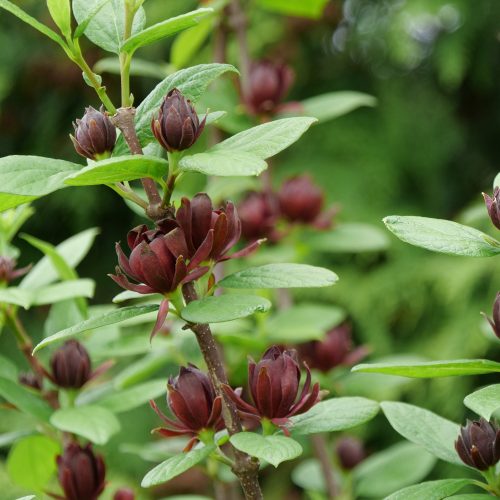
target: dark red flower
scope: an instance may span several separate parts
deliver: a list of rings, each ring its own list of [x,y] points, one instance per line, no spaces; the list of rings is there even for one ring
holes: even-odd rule
[[[458,454],[463,462],[471,467],[483,471],[497,464],[500,459],[500,430],[496,424],[489,422],[483,418],[478,421],[467,421],[467,425],[460,430],[460,435],[455,443],[455,447]]]
[[[272,62],[267,60],[252,63],[250,70],[248,88],[244,100],[250,112],[256,114],[266,114],[273,113],[284,98],[293,82],[294,76],[293,71],[289,66]]]
[[[169,379],[167,387],[168,391],[167,401],[170,409],[178,420],[173,420],[165,416],[159,409],[153,400],[149,401],[154,410],[167,425],[167,427],[155,429],[155,431],[167,437],[186,435],[193,437],[185,449],[190,449],[197,440],[199,433],[207,429],[220,430],[224,426],[221,413],[222,407],[222,402],[220,397],[216,395],[212,384],[208,376],[190,363],[187,367],[181,367],[178,377]]]
[[[24,275],[32,268],[31,264],[25,267],[16,270],[16,261],[15,259],[3,256],[0,256],[0,283],[8,283],[19,277]]]
[[[94,454],[90,444],[82,447],[75,443],[71,443],[66,446],[63,454],[57,457],[58,473],[58,480],[64,492],[64,500],[96,500],[103,491],[105,486],[105,465],[102,457]]]
[[[500,229],[500,188],[495,186],[493,197],[491,197],[484,193],[483,194],[484,199],[488,213],[492,222],[497,229]]]
[[[493,331],[498,338],[500,338],[500,292],[497,292],[497,294],[493,305],[493,309],[492,320],[484,313],[482,313],[488,321]]]
[[[246,240],[251,241],[261,238],[267,238],[274,242],[279,238],[276,226],[279,216],[279,208],[277,199],[272,193],[262,192],[251,192],[238,204],[238,212],[242,226],[242,235]]]
[[[301,175],[290,178],[284,182],[278,195],[281,212],[285,218],[292,222],[313,223],[320,215],[324,202],[324,194],[322,189],[318,186],[314,184],[310,176],[306,175]]]
[[[114,148],[116,140],[116,129],[102,108],[98,111],[89,105],[80,121],[78,118],[74,124],[75,136],[70,136],[77,153],[92,160],[104,159],[109,157]]]
[[[50,362],[52,371],[51,378],[54,383],[60,387],[65,388],[70,388],[79,389],[92,378],[91,364],[91,360],[84,346],[75,340],[69,340],[61,347],[56,350],[52,357]]]
[[[133,500],[135,499],[135,495],[133,491],[129,488],[120,488],[120,489],[116,491],[113,497],[113,500]]]
[[[336,451],[341,467],[346,470],[351,470],[366,458],[366,454],[363,443],[362,441],[354,437],[346,436],[339,439],[336,444]]]
[[[334,328],[328,332],[323,340],[319,341],[312,341],[302,344],[298,347],[301,358],[305,360],[311,368],[314,368],[326,373],[333,368],[341,365],[350,366],[356,363],[364,357],[368,353],[367,348],[363,346],[353,349],[353,344],[351,336],[351,329],[349,325],[345,324]]]
[[[282,351],[278,346],[273,346],[266,351],[258,364],[251,359],[248,366],[248,376],[250,393],[253,401],[253,405],[244,401],[237,392],[225,385],[225,391],[235,402],[244,418],[259,421],[264,418],[281,427],[287,434],[286,425],[290,417],[306,412],[320,400],[319,384],[315,384],[310,392],[311,380],[311,374],[309,368],[305,365],[307,375],[302,391],[298,391],[301,374],[295,349]]]
[[[181,151],[187,149],[193,145],[201,134],[205,125],[206,117],[200,122],[198,116],[192,105],[190,100],[185,98],[179,90],[174,88],[167,95],[164,99],[161,105],[158,118],[153,118],[151,124],[152,131],[156,138],[165,149],[170,152],[177,151]]]

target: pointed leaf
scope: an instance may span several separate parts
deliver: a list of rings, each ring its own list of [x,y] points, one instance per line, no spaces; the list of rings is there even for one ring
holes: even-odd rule
[[[441,500],[449,497],[461,489],[470,484],[473,484],[473,481],[469,479],[444,479],[442,480],[429,481],[423,483],[405,488],[385,498],[385,500]]]
[[[491,417],[500,407],[500,384],[496,384],[485,387],[470,394],[464,399],[464,404],[476,413],[489,421]]]

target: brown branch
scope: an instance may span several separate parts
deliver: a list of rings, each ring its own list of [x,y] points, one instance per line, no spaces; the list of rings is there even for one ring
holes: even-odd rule
[[[328,499],[334,499],[337,494],[337,488],[333,473],[332,464],[328,453],[327,446],[324,435],[320,434],[311,435],[311,439],[316,456],[320,462],[321,468],[328,494]]]
[[[239,67],[241,78],[241,87],[243,96],[248,95],[249,78],[250,66],[251,62],[248,45],[246,32],[248,23],[244,10],[242,8],[239,0],[232,0],[229,6],[230,20],[230,24],[235,32],[238,44],[239,52]]]
[[[228,380],[219,350],[208,324],[189,324],[189,328],[194,332],[208,369],[209,375],[214,386],[216,394],[223,399],[223,418],[229,434],[233,435],[242,431],[242,427],[236,406],[227,396],[221,386],[228,385]],[[257,460],[233,447],[235,462],[232,470],[238,478],[247,500],[259,500],[263,498],[258,479],[259,464]],[[197,299],[198,297],[193,283],[186,283],[182,289],[184,298],[187,304]]]

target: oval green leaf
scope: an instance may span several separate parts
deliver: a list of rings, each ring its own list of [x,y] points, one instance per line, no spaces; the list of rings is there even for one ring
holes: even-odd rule
[[[473,483],[473,481],[469,479],[446,479],[426,482],[405,488],[385,498],[385,500],[441,500],[446,498],[468,485]]]
[[[500,384],[495,384],[483,388],[468,395],[464,400],[465,405],[479,415],[490,421],[490,419],[494,412],[500,409]]]

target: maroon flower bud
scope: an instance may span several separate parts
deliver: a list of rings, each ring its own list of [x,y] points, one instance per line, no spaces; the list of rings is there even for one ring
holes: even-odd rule
[[[16,269],[16,260],[5,256],[0,256],[0,283],[8,283],[19,277],[24,275],[31,269],[31,265],[25,267],[20,269]]]
[[[251,113],[258,114],[264,114],[273,113],[286,95],[293,81],[294,77],[293,71],[288,65],[274,63],[270,61],[264,60],[252,64],[250,69],[248,90],[244,98],[245,102]]]
[[[83,345],[75,340],[69,340],[63,346],[56,350],[52,357],[50,362],[52,371],[51,377],[53,382],[60,387],[65,388],[70,388],[79,389],[92,378],[91,367],[91,361],[87,352]]]
[[[238,212],[242,226],[242,232],[243,236],[246,240],[251,241],[261,238],[267,238],[274,242],[279,238],[276,229],[276,225],[279,215],[279,209],[277,200],[273,194],[261,192],[250,192],[241,202],[238,207]]]
[[[179,90],[174,88],[167,95],[164,99],[159,111],[158,119],[153,117],[151,124],[153,134],[163,147],[169,152],[180,151],[190,148],[196,141],[201,134],[205,125],[206,117],[200,122],[197,114],[192,105],[190,100],[185,98]]]
[[[366,458],[366,453],[362,441],[354,437],[346,436],[339,439],[336,444],[336,451],[341,467],[346,470],[351,470]]]
[[[487,194],[483,193],[483,195],[487,210],[490,218],[492,222],[497,229],[500,229],[500,187],[495,187],[492,199]]]
[[[170,409],[178,420],[172,420],[165,416],[159,409],[154,401],[149,401],[154,410],[167,425],[167,427],[154,430],[166,437],[185,435],[193,436],[185,449],[190,449],[196,441],[199,433],[207,429],[220,430],[224,426],[221,414],[221,398],[216,395],[212,384],[208,376],[191,363],[186,367],[181,367],[178,377],[168,379],[168,393],[167,401]]]
[[[65,447],[64,454],[57,456],[58,474],[58,480],[64,492],[64,500],[97,500],[98,496],[103,492],[105,485],[105,465],[101,456],[96,456],[93,452],[90,444],[82,447],[75,443],[71,443]]]
[[[456,451],[463,462],[471,467],[483,471],[495,465],[500,459],[500,429],[494,424],[489,422],[483,418],[478,421],[467,421],[467,425],[460,430],[460,435],[455,443]]]
[[[293,222],[312,223],[317,219],[321,212],[324,201],[324,194],[322,189],[313,183],[309,175],[299,175],[291,178],[284,182],[278,195],[281,212],[286,219]]]
[[[488,318],[484,312],[483,315],[488,321],[493,331],[498,338],[500,338],[500,292],[497,293],[493,306],[493,315],[492,319]]]
[[[31,388],[35,390],[41,390],[42,388],[40,381],[40,380],[34,373],[28,372],[26,373],[20,373],[18,379],[20,384],[24,385]]]
[[[305,365],[307,375],[302,391],[298,391],[301,374],[296,352],[292,350],[282,351],[278,346],[273,346],[266,351],[258,364],[251,359],[248,366],[249,387],[254,405],[244,402],[237,392],[226,386],[225,391],[235,402],[241,412],[243,418],[259,421],[264,418],[279,426],[287,433],[286,425],[290,417],[306,412],[320,400],[319,384],[315,384],[310,393],[311,375],[309,368]]]
[[[102,108],[98,111],[89,105],[82,119],[78,119],[73,123],[75,131],[75,136],[70,136],[77,153],[84,157],[94,160],[100,160],[110,157],[115,145],[116,139],[116,129]]]
[[[135,499],[135,495],[133,491],[129,488],[120,488],[120,489],[116,491],[113,497],[113,500],[133,500]]]
[[[341,365],[350,366],[356,363],[364,357],[367,353],[366,347],[360,347],[354,350],[351,335],[351,329],[349,325],[345,324],[334,328],[328,332],[323,340],[319,341],[312,341],[302,344],[298,347],[300,355],[308,364],[312,368],[314,368],[326,373],[333,368]]]

